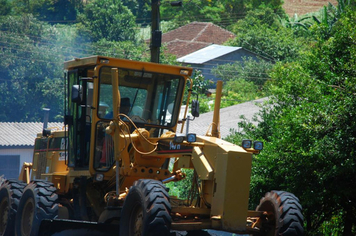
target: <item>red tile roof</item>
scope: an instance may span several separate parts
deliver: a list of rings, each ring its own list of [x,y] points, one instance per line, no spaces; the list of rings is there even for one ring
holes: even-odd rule
[[[212,23],[204,22],[193,22],[166,33],[162,35],[162,42],[166,47],[168,52],[177,56],[178,58],[186,55],[203,48],[211,44],[222,44],[230,39],[235,38],[234,34]]]

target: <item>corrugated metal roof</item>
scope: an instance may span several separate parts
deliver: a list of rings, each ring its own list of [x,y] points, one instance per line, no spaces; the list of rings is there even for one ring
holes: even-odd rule
[[[30,122],[26,123],[22,122],[0,122],[0,148],[9,147],[30,147],[34,145],[34,141],[38,133],[42,132],[43,123],[37,122]],[[63,123],[48,123],[48,128],[53,127],[60,129],[63,127]]]
[[[227,54],[238,50],[242,48],[240,47],[225,46],[213,44],[206,47],[197,51],[177,59],[178,62],[187,63],[198,64],[202,64],[206,62],[222,56]]]

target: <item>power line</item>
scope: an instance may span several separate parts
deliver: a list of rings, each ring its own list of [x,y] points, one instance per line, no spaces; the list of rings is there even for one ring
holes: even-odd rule
[[[98,51],[103,50],[108,50],[108,48],[106,47],[102,47],[96,46],[90,49],[82,49],[83,45],[79,44],[74,44],[73,47],[67,46],[62,46],[61,44],[60,50],[65,52],[69,54],[73,53],[79,57],[92,55]],[[9,38],[15,39],[23,43],[29,43],[34,44],[37,46],[42,46],[40,45],[50,48],[48,49],[53,49],[52,45],[53,46],[57,46],[60,44],[56,43],[43,42],[42,43],[40,38],[36,41],[31,40],[31,42],[27,42],[29,41],[25,39],[19,39],[13,36],[6,36],[2,38],[8,37]],[[2,48],[7,48],[10,50],[21,51],[29,53],[33,53],[36,51],[31,50],[17,49],[22,46],[20,43],[4,41],[0,39],[0,43],[4,44],[3,45]],[[236,61],[237,60],[215,59],[215,61],[225,63],[235,63]],[[117,48],[112,48],[119,51],[117,52],[122,52],[122,53],[126,52],[125,50],[121,50],[121,51]],[[214,64],[204,63],[207,65],[216,65]],[[25,36],[29,37],[29,34]],[[48,37],[46,40],[50,40]],[[267,53],[263,53],[266,54],[270,57]]]
[[[58,60],[43,60],[36,58],[32,58],[11,54],[7,54],[7,57],[17,58],[25,60],[29,60],[37,62],[48,63],[59,65]],[[10,47],[4,46],[1,48],[5,48],[9,50],[15,51],[19,51],[25,53],[36,53],[38,56],[40,52],[21,49]],[[229,63],[241,63],[240,61],[230,60],[222,60],[216,59],[214,60],[220,63],[222,62]],[[91,55],[89,54],[85,54],[75,53],[71,55],[78,57],[83,57]],[[227,70],[219,70],[222,71],[232,73],[237,73],[239,72],[235,70],[231,70],[225,69]],[[220,66],[214,63],[204,63],[206,64],[204,65],[217,67]],[[254,72],[243,72],[246,74],[257,74]],[[65,57],[62,53],[58,56]],[[212,73],[208,74],[209,73],[204,73],[207,75],[213,75]],[[201,69],[199,67],[193,66],[197,69]],[[259,73],[262,74],[268,75],[265,73]],[[69,48],[67,49],[71,49],[73,48]],[[253,77],[250,78],[253,79]]]
[[[103,46],[101,47],[97,46],[93,47],[92,43],[91,45],[92,49],[82,49],[83,45],[86,46],[88,44],[71,43],[73,45],[72,47],[68,46],[61,45],[58,43],[52,43],[48,42],[49,41],[54,39],[50,38],[43,38],[36,36],[28,35],[24,35],[24,36],[29,37],[33,37],[38,39],[37,41],[33,39],[20,39],[16,37],[12,36],[8,36],[4,35],[6,36],[1,38],[9,38],[16,39],[16,41],[19,41],[23,43],[30,43],[38,46],[39,45],[57,46],[59,45],[61,46],[61,50],[66,49],[72,52],[74,51],[79,52],[77,51],[82,51],[84,56],[85,55],[90,55],[96,52],[94,51],[98,49],[105,50],[109,49],[108,48]],[[20,47],[21,46],[20,44],[16,44],[16,42],[9,42],[0,40],[0,43],[7,44],[13,44]],[[16,34],[19,36],[23,36],[22,34]],[[0,29],[0,32],[7,32],[5,31],[1,31]],[[123,53],[126,50],[122,50]],[[43,42],[43,41],[48,41],[47,42]]]
[[[61,48],[65,53],[70,54],[76,55],[79,57],[91,55],[99,50],[106,50],[109,48],[103,47],[98,47],[98,46],[91,49],[81,49],[82,44],[76,43],[71,43],[74,44],[72,47],[68,46],[62,46]],[[51,46],[55,46],[58,44],[54,43],[50,43],[53,39],[48,36],[55,36],[57,35],[53,34],[46,36],[46,38],[33,35],[28,35],[24,34],[33,40],[33,42],[39,46],[41,45],[51,49]],[[30,51],[22,49],[17,49],[16,46],[20,46],[20,44],[5,42],[0,40],[0,43],[2,43],[6,45],[2,47],[7,49],[9,50],[13,50],[25,52],[30,53],[35,53],[32,51]],[[231,60],[219,60],[222,62],[229,62],[233,63],[237,61]],[[222,19],[227,21],[231,21],[231,18],[222,18]],[[261,52],[269,57],[271,56],[259,50]],[[28,42],[24,38],[22,42]],[[243,15],[236,14],[236,16],[240,16],[242,17]],[[206,63],[209,65],[214,65],[216,64],[212,64]],[[125,50],[123,50],[119,52],[125,52]],[[43,61],[43,59],[42,62],[49,62],[47,61]],[[197,15],[199,17],[203,15]],[[18,34],[16,35],[21,35],[22,37],[22,34]],[[17,58],[22,58],[18,56],[17,56]],[[1,32],[7,32],[5,31],[0,31]],[[47,41],[48,42],[44,42],[42,41]],[[38,39],[37,41],[34,39]],[[41,60],[37,60],[37,61],[41,61]],[[118,55],[117,53],[114,54]],[[117,48],[114,49],[117,50]],[[7,36],[10,37],[12,36]],[[16,37],[11,37],[14,38]],[[56,62],[51,62],[54,63]]]

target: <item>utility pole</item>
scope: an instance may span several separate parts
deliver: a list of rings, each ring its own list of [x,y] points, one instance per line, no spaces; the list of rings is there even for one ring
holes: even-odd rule
[[[151,62],[159,63],[160,61],[160,50],[162,39],[162,32],[160,29],[160,10],[159,8],[160,4],[160,0],[151,0],[151,41],[150,45],[151,55]],[[175,1],[171,2],[171,7],[182,7],[182,1]]]
[[[162,31],[160,31],[160,13],[159,9],[160,1],[158,0],[151,0],[151,41],[150,45],[151,55],[151,62],[159,63],[160,55],[160,50],[162,38]]]

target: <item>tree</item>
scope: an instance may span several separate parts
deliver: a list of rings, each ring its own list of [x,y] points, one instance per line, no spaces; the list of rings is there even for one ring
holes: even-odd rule
[[[83,2],[79,0],[42,0],[37,2],[36,8],[32,10],[34,10],[34,15],[40,20],[46,21],[50,23],[71,23],[75,22],[77,17],[77,13],[83,9]]]
[[[151,0],[122,0],[123,5],[127,7],[132,12],[135,17],[136,15],[136,22],[137,24],[146,25],[150,23],[151,21]]]
[[[168,2],[163,2],[161,6],[161,13],[163,21],[173,19],[174,22],[180,25],[183,25],[189,22],[196,21],[213,22],[211,23],[217,24],[223,27],[227,27],[245,17],[247,12],[259,8],[270,8],[277,14],[282,17],[285,17],[286,15],[282,7],[282,1],[278,0],[259,1],[251,0],[222,0],[218,1],[204,0],[191,0],[189,1],[183,1],[182,7],[171,7]]]
[[[262,8],[267,7],[273,10],[274,13],[280,16],[284,16],[286,15],[282,7],[283,3],[283,1],[281,0],[266,0],[262,1],[258,0],[252,0],[252,9]]]
[[[224,85],[225,103],[223,102],[223,107],[229,106],[267,96],[266,91],[264,88],[264,85],[270,78],[268,74],[273,65],[272,63],[263,59],[257,60],[250,58],[244,58],[243,62],[237,62],[228,64],[219,65],[211,71],[218,78],[224,81]]]
[[[43,116],[42,108],[46,107],[51,109],[50,116],[50,120],[55,121],[62,121],[63,115],[63,62],[67,56],[73,55],[71,50],[68,50],[71,53],[65,54],[66,48],[62,40],[70,40],[66,37],[60,38],[62,29],[60,29],[37,20],[31,15],[24,15],[20,16],[8,16],[0,18],[0,43],[1,53],[0,70],[1,74],[0,87],[0,98],[4,107],[0,112],[0,120],[8,122],[31,121],[41,121]]]
[[[270,74],[271,78],[270,88],[273,95],[269,101],[269,105],[265,105],[257,118],[261,122],[256,126],[246,122],[240,124],[244,131],[231,136],[229,140],[237,141],[245,137],[265,141],[265,150],[254,159],[251,189],[252,205],[257,204],[260,194],[271,189],[282,189],[295,193],[300,199],[303,205],[307,231],[309,235],[334,235],[338,232],[343,231],[343,235],[355,235],[356,209],[356,191],[353,185],[356,181],[356,161],[354,157],[356,149],[356,124],[355,120],[356,112],[356,71],[354,66],[356,62],[356,34],[354,30],[356,23],[356,11],[347,11],[334,25],[331,31],[331,37],[324,39],[320,38],[316,44],[296,62],[284,63],[278,63]]]
[[[278,20],[278,16],[274,13],[272,9],[264,8],[249,12],[244,19],[239,21],[230,27],[231,31],[236,34],[235,38],[225,43],[230,46],[235,46],[242,47],[275,61],[281,61],[286,60],[291,61],[297,58],[302,50],[306,45],[304,38],[298,37],[294,34],[293,30],[283,27]]]
[[[215,77],[219,78],[226,82],[229,82],[238,79],[242,79],[251,82],[257,86],[261,90],[266,81],[269,79],[268,72],[272,67],[273,65],[272,63],[263,59],[257,60],[250,58],[244,58],[242,62],[234,62],[236,63],[218,65],[218,66],[212,69],[212,73],[213,73]]]
[[[136,30],[135,17],[127,7],[123,5],[121,1],[115,0],[95,0],[89,2],[84,8],[84,12],[78,16],[78,19],[81,24],[87,31],[91,37],[94,42],[103,39],[110,41],[124,41],[128,40],[135,41]]]
[[[0,16],[4,16],[10,14],[11,12],[11,5],[9,1],[7,0],[0,0]]]
[[[235,23],[239,20],[244,18],[250,6],[248,5],[247,1],[243,0],[231,0],[227,1],[224,1],[224,11],[222,14],[223,22],[222,20],[221,25],[228,26],[234,23]]]
[[[57,23],[59,22],[64,23],[68,23],[68,21],[71,23],[76,20],[77,12],[81,11],[83,7],[83,1],[79,0],[14,0],[12,4],[12,8],[14,12],[14,15],[17,15],[25,13],[34,15],[36,17],[40,20],[46,21],[52,23]]]
[[[146,46],[144,43],[137,43],[129,41],[120,42],[108,41],[105,39],[103,39],[91,45],[92,48],[93,46],[93,54],[95,54],[99,55],[119,58],[126,59],[142,61],[148,61],[149,59],[149,55],[145,55]]]
[[[220,16],[224,11],[224,6],[220,1],[200,0],[191,0],[183,3],[182,7],[173,7],[167,2],[166,4],[162,4],[160,8],[161,14],[161,19],[165,20],[170,19],[176,23],[180,26],[193,21],[200,21],[218,23],[222,20]]]

